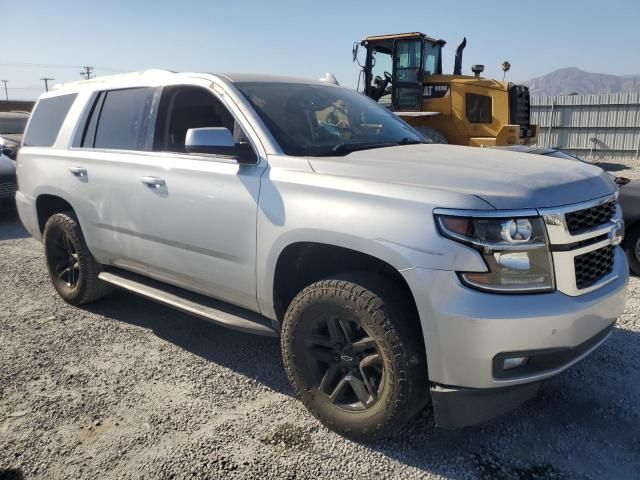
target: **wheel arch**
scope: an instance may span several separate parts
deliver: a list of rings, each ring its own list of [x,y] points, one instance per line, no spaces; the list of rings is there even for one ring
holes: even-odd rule
[[[272,280],[271,301],[276,318],[280,323],[288,306],[295,296],[308,285],[327,277],[337,274],[358,271],[365,271],[379,274],[398,285],[406,294],[419,324],[418,308],[412,290],[402,274],[399,268],[386,258],[367,252],[338,244],[318,241],[305,241],[301,240],[288,244],[280,250],[274,265]]]
[[[44,231],[44,228],[47,221],[54,214],[66,212],[75,212],[75,210],[69,201],[61,195],[56,194],[42,193],[37,196],[35,201],[38,224],[41,235]]]

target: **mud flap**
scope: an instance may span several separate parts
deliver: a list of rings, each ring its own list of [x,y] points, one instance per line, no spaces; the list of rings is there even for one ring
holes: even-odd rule
[[[431,389],[432,402],[437,426],[447,428],[459,428],[474,425],[496,417],[508,412],[519,406],[537,394],[541,382],[533,382],[509,387],[482,389],[448,387],[432,384]]]

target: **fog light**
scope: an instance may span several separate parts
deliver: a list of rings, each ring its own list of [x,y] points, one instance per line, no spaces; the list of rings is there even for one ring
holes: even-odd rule
[[[526,364],[528,360],[528,357],[516,357],[512,358],[508,358],[504,360],[503,368],[504,370],[508,370],[520,367]]]

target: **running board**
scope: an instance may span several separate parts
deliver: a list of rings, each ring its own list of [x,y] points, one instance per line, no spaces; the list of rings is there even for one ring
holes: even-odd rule
[[[171,307],[186,313],[194,315],[225,327],[249,333],[268,336],[279,336],[279,333],[270,326],[270,320],[260,314],[196,293],[176,287],[134,273],[118,270],[120,271],[106,271],[99,274],[100,280],[154,301]]]

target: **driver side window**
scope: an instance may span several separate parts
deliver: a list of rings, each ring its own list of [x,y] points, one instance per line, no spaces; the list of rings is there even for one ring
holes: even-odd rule
[[[185,140],[187,131],[192,128],[213,127],[223,127],[229,129],[237,143],[243,143],[247,141],[246,137],[240,126],[221,101],[205,88],[194,86],[179,85],[164,88],[159,106],[154,136],[154,151],[165,151],[185,153]]]

